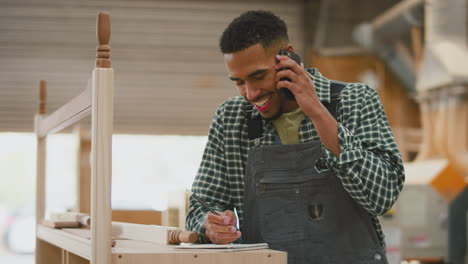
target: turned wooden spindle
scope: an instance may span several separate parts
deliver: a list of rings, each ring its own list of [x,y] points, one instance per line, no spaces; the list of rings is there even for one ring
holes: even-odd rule
[[[38,114],[45,114],[47,113],[46,100],[47,95],[46,82],[45,80],[40,80],[39,87],[39,105]]]
[[[169,244],[180,244],[181,242],[186,243],[194,243],[198,240],[198,236],[197,233],[189,231],[183,231],[179,229],[175,229],[177,230],[173,230],[169,231]]]
[[[111,68],[109,39],[110,41],[110,17],[109,13],[103,12],[99,12],[97,20],[97,35],[98,43],[96,59],[96,68]]]

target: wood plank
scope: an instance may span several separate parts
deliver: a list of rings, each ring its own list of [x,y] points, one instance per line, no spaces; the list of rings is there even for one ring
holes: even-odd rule
[[[45,201],[46,189],[46,148],[47,142],[45,137],[37,137],[37,145],[36,150],[37,148],[36,159],[36,224],[41,222],[44,218],[45,212],[45,205],[46,199]],[[36,123],[40,118],[39,114],[36,118]]]
[[[399,3],[393,7],[383,13],[374,19],[372,23],[374,30],[378,30],[378,28],[384,25],[394,18],[400,15],[407,10],[412,8],[417,5],[423,4],[423,0],[404,0]]]
[[[72,253],[67,251],[68,257],[68,263],[66,264],[88,264],[91,262],[88,260],[83,258]]]
[[[47,220],[43,220],[42,223],[42,225],[52,228],[56,228],[74,227],[78,227],[80,226],[80,222],[78,221],[59,221]]]
[[[113,263],[178,263],[182,264],[189,263],[233,263],[231,264],[244,263],[254,264],[261,263],[287,263],[287,253],[268,249],[263,249],[247,251],[233,252],[221,252],[209,250],[208,251],[198,250],[184,250],[174,249],[172,245],[167,245],[131,240],[118,240],[113,252]]]
[[[90,134],[89,129],[85,129],[83,126],[79,126],[74,130],[79,139],[79,144],[77,152],[77,174],[76,195],[77,193],[76,202],[76,211],[88,214],[91,212],[90,206],[91,192],[91,165],[90,161],[91,149],[91,138]]]
[[[91,215],[92,237],[92,263],[111,264],[111,192],[112,152],[113,114],[113,68],[95,68],[93,72],[93,78],[92,125],[92,152],[91,195]]]
[[[198,237],[197,233],[189,231],[184,231],[179,228],[165,226],[151,225],[146,225],[126,223],[116,222],[112,222],[112,233],[113,237],[118,238],[130,239],[134,240],[143,241],[162,244],[171,244],[190,243],[194,243],[198,241]]]
[[[287,260],[286,256],[278,252],[257,252],[253,253],[245,251],[247,252],[207,254],[201,253],[171,254],[113,254],[113,263],[120,264],[130,264],[153,263],[162,263],[179,264],[192,263],[215,264],[221,263],[226,264],[236,264],[240,263],[257,264],[286,264]]]
[[[61,249],[45,241],[40,239],[36,239],[35,260],[35,264],[62,264],[62,258]]]
[[[139,241],[127,240],[118,240],[113,255],[113,263],[120,264],[153,263],[172,263],[176,264],[195,263],[201,263],[205,264],[216,263],[225,263],[229,264],[246,263],[250,264],[265,263],[274,264],[287,263],[287,253],[284,252],[265,249],[235,252],[228,252],[185,250],[177,250],[172,247],[158,244],[152,244]]]
[[[38,238],[65,250],[72,252],[77,255],[87,259],[91,259],[91,244],[89,240],[72,234],[67,233],[58,229],[54,229],[46,227],[42,225],[37,225],[37,236]]]
[[[62,228],[61,230],[64,232],[78,236],[86,239],[91,240],[92,235],[90,229],[82,228]],[[116,242],[113,238],[111,242],[112,247],[114,247],[116,243]]]
[[[112,222],[112,236],[117,239],[120,238],[136,240],[164,244],[169,244],[169,231],[177,230],[177,228],[173,227],[160,226],[152,225],[146,225],[136,224],[117,222]]]
[[[36,130],[38,137],[43,137],[48,134],[58,132],[88,116],[91,112],[92,91],[89,85],[82,93],[54,112],[46,117],[40,119],[37,125]]]
[[[413,62],[416,74],[419,70],[422,61],[423,55],[423,48],[421,27],[412,26],[411,29],[411,38],[412,50],[414,55],[413,58]]]
[[[112,212],[112,221],[118,222],[122,222],[138,224],[155,225],[162,225],[162,211],[142,210],[118,210],[114,209]]]

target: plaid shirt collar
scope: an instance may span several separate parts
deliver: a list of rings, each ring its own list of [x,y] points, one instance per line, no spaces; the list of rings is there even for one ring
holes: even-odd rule
[[[326,78],[315,68],[309,68],[305,70],[309,73],[309,74],[313,81],[317,94],[318,97],[321,102],[328,103],[330,102],[330,80]],[[254,118],[259,115],[259,114],[258,110],[254,107],[252,107],[252,111],[251,118]]]

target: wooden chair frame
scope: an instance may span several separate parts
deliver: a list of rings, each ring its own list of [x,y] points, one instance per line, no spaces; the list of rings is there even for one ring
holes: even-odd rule
[[[109,42],[110,36],[110,16],[106,13],[99,13],[97,21],[97,32],[99,45],[97,49],[96,66],[85,90],[80,94],[51,114],[47,116],[46,105],[46,90],[45,81],[40,82],[40,93],[39,110],[35,120],[35,130],[37,137],[37,178],[36,209],[37,237],[50,236],[40,224],[44,217],[45,212],[46,152],[46,146],[47,136],[53,133],[58,132],[72,125],[91,114],[92,118],[92,137],[91,210],[91,221],[92,225],[91,252],[83,249],[80,255],[91,259],[91,263],[111,263],[111,183],[111,154],[113,123],[113,85],[114,75],[111,67]]]

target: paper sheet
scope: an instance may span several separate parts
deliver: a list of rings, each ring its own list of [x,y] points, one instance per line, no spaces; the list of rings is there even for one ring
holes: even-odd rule
[[[178,246],[174,246],[175,249],[184,249],[205,250],[227,251],[239,251],[250,250],[263,249],[268,248],[268,244],[267,243],[245,244],[200,244],[182,243],[182,244]]]

